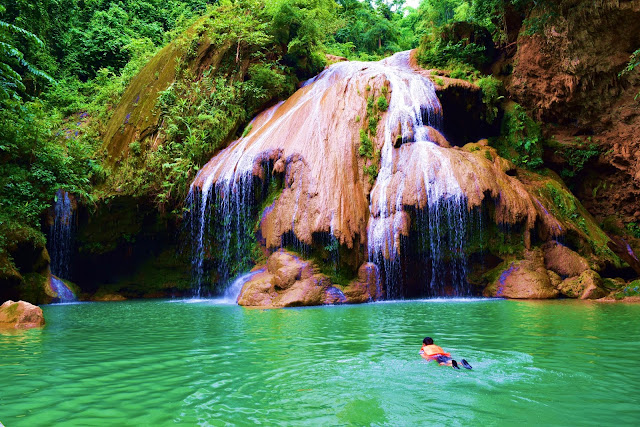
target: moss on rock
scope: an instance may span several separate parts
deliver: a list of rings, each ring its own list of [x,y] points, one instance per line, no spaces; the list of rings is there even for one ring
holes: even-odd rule
[[[559,286],[559,291],[564,295],[571,298],[590,299],[597,299],[606,296],[608,292],[601,287],[602,283],[602,279],[598,273],[592,270],[587,270],[578,276],[565,279]]]

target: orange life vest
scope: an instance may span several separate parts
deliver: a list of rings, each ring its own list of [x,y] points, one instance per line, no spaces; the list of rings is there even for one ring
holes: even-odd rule
[[[425,355],[429,357],[433,357],[441,355],[445,356],[450,357],[450,353],[444,352],[444,350],[440,347],[436,345],[432,344],[433,345],[423,345],[421,350],[424,354]]]

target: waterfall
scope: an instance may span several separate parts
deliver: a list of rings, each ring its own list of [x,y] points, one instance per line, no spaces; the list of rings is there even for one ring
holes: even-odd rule
[[[271,228],[265,226],[270,249],[282,245],[293,245],[303,253],[322,239],[335,264],[339,263],[340,244],[357,245],[354,236],[365,234],[368,259],[378,266],[382,287],[375,293],[391,299],[407,297],[406,280],[415,256],[406,250],[410,239],[421,240],[422,292],[427,295],[467,295],[467,264],[465,250],[470,221],[467,199],[457,179],[454,151],[435,144],[437,130],[442,128],[442,108],[431,81],[410,67],[410,52],[402,52],[379,62],[342,62],[333,65],[311,80],[287,100],[258,115],[251,123],[251,130],[219,153],[201,169],[192,184],[187,201],[192,247],[192,272],[196,297],[210,292],[213,285],[219,294],[239,272],[248,270],[250,249],[255,242],[255,221],[276,161],[281,163],[278,172],[283,179],[282,204],[275,202],[268,209]],[[367,100],[370,79],[376,79],[374,85],[389,84],[389,103],[384,119],[384,139],[381,145],[379,171],[368,201],[362,181],[362,160],[357,147],[363,89]],[[394,148],[399,128],[403,144]]]
[[[194,296],[199,297],[212,293],[210,279],[210,270],[215,269],[218,284],[224,286],[234,276],[234,272],[249,270],[250,265],[250,247],[253,229],[253,216],[256,206],[254,194],[254,179],[251,171],[242,171],[225,180],[219,181],[214,185],[209,181],[207,185],[200,188],[192,186],[186,203],[191,207],[188,223],[190,228],[192,247],[192,269],[194,288]],[[207,260],[215,257],[216,265],[206,266]]]
[[[72,291],[58,278],[71,279],[71,269],[70,269],[75,230],[75,213],[72,198],[66,191],[59,189],[56,193],[54,209],[53,210],[53,222],[49,229],[48,250],[51,259],[50,264],[51,277],[50,278],[50,285],[52,289],[58,296],[61,302],[74,301],[75,297]]]
[[[252,272],[246,273],[237,277],[225,291],[222,298],[221,302],[226,303],[233,304],[237,303],[237,301],[243,286],[249,281],[257,274],[265,272],[267,268],[263,268]]]
[[[69,287],[61,280],[57,277],[51,274],[50,279],[50,287],[57,295],[58,300],[63,303],[68,302],[75,301],[76,297]]]
[[[430,295],[442,295],[444,287],[453,288],[453,295],[468,295],[466,283],[467,265],[464,252],[466,231],[468,227],[468,213],[465,197],[456,179],[450,159],[440,147],[428,139],[429,127],[441,130],[442,110],[431,80],[410,70],[408,52],[400,52],[380,63],[391,87],[391,95],[385,125],[384,144],[381,151],[380,169],[376,183],[372,190],[368,231],[368,248],[370,261],[376,263],[384,273],[384,280],[388,298],[400,298],[404,296],[403,284],[404,268],[401,251],[402,241],[406,236],[402,232],[406,219],[405,206],[410,205],[404,199],[405,192],[415,192],[418,196],[418,205],[425,207],[417,211],[414,228],[419,232],[417,238],[425,240],[428,246],[428,261],[426,265],[431,265],[426,293]],[[400,122],[403,141],[413,139],[410,149],[393,147],[392,130],[396,128]],[[390,186],[393,179],[397,180],[394,200],[389,200]]]
[[[75,214],[70,195],[64,190],[59,189],[56,193],[53,224],[50,226],[48,244],[48,250],[50,255],[51,261],[50,265],[51,273],[59,277],[69,279],[70,277],[70,270],[71,256],[73,248],[73,240],[75,229]]]

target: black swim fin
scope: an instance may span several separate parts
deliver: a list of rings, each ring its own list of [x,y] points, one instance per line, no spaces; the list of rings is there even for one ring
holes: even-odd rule
[[[452,367],[455,369],[460,369],[458,365],[456,360],[452,360]]]
[[[472,369],[472,366],[464,359],[462,359],[461,362],[462,366],[466,368],[467,369]]]

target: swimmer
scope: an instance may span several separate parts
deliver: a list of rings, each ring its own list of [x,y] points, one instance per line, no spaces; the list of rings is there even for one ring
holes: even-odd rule
[[[429,337],[425,337],[419,354],[425,359],[429,361],[433,360],[437,362],[442,366],[449,366],[455,369],[460,369],[456,360],[451,358],[451,354],[446,352],[440,347],[434,344],[433,339]],[[463,358],[461,361],[462,366],[468,369],[472,369],[471,365]]]

